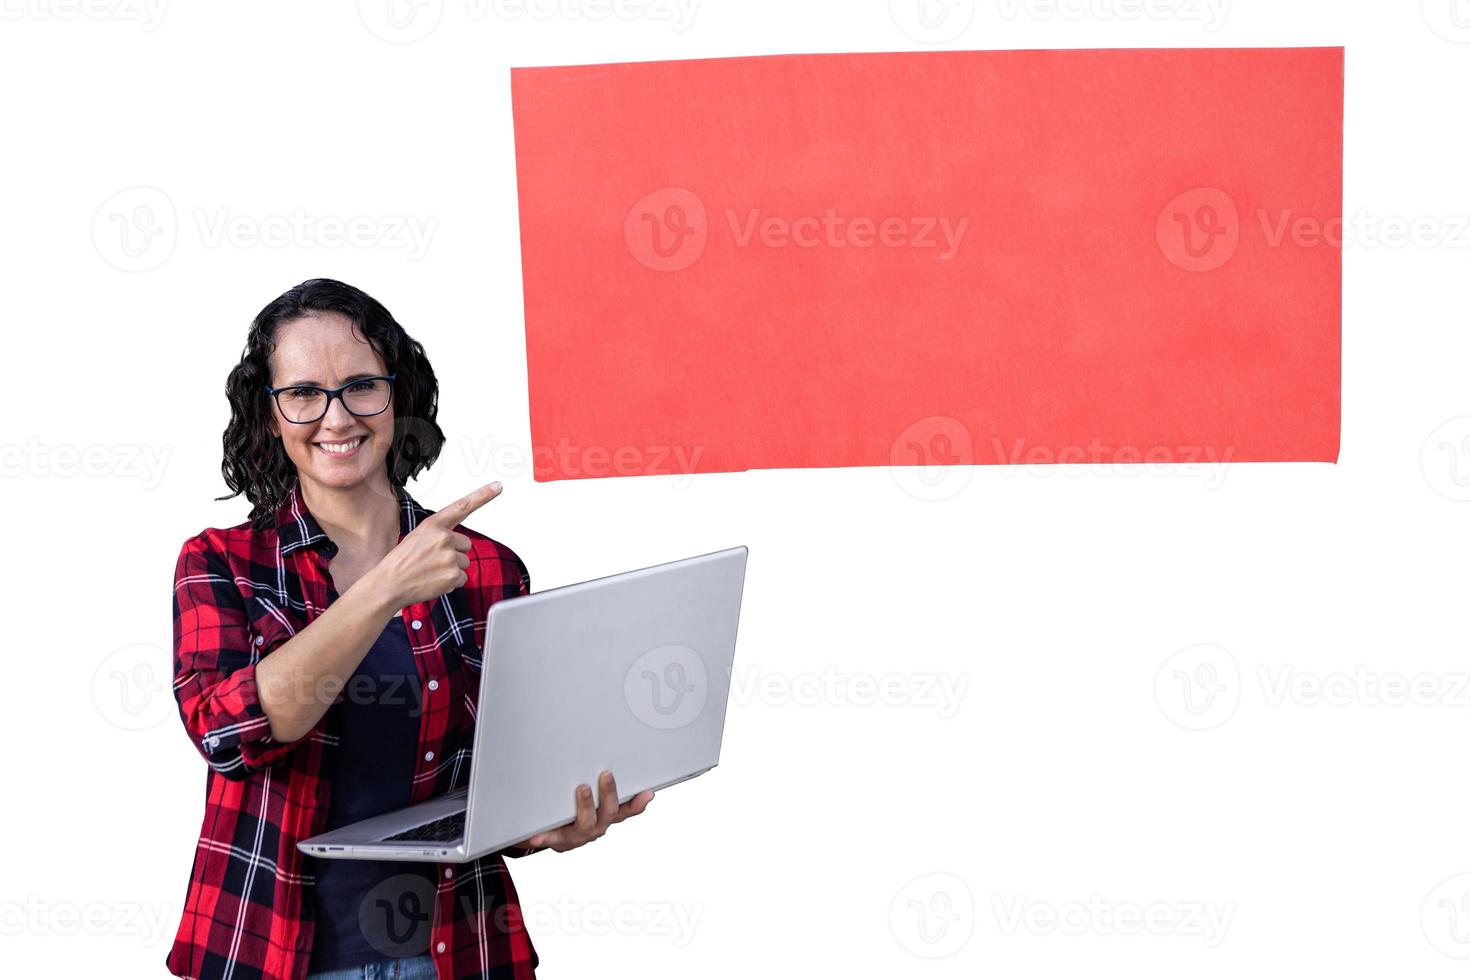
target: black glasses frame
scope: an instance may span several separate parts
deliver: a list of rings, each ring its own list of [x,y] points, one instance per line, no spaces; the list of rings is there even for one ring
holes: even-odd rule
[[[294,385],[275,387],[264,385],[264,390],[271,396],[282,416],[294,424],[311,424],[323,418],[330,409],[331,402],[334,397],[340,399],[346,410],[356,417],[370,417],[382,413],[392,404],[393,384],[397,378],[396,374],[356,378],[337,388],[329,389],[314,385]],[[384,379],[390,383],[388,398],[383,407],[375,412],[367,413],[356,413],[348,406],[343,395],[345,390],[356,384]],[[293,420],[280,405],[278,396],[280,392],[307,389],[321,392],[327,396],[321,415],[314,418],[305,420]]]

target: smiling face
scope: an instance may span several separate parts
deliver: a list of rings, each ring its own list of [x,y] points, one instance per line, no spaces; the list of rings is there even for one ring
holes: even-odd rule
[[[311,483],[338,490],[350,489],[362,483],[387,485],[386,460],[394,428],[394,407],[391,400],[386,411],[365,417],[351,415],[340,398],[332,398],[326,414],[320,420],[302,424],[290,422],[272,398],[270,428],[279,437],[303,484]],[[315,385],[332,390],[356,378],[390,374],[385,361],[345,316],[334,312],[316,313],[280,324],[274,335],[275,349],[270,358],[271,386]]]

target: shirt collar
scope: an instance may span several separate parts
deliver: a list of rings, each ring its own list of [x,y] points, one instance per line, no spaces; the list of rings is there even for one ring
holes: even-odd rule
[[[331,556],[337,548],[308,509],[299,480],[293,486],[286,499],[276,511],[275,522],[282,554],[288,554],[302,547],[320,546]],[[430,513],[415,500],[405,488],[396,488],[399,506],[400,538],[407,535]]]
[[[474,620],[466,586],[462,585],[434,599],[424,609],[433,625],[435,641],[439,645],[452,644],[478,668],[480,655],[475,649]],[[298,479],[284,503],[276,510],[276,526],[280,550],[283,555],[310,546],[319,547],[328,560],[335,555],[337,548],[307,508]],[[407,535],[426,517],[433,513],[422,506],[403,488],[397,488],[400,522],[400,538]]]

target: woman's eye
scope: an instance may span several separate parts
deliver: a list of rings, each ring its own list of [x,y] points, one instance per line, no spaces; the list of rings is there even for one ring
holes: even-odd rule
[[[373,390],[375,386],[375,382],[371,381],[360,381],[353,384],[348,390],[354,392],[360,392]]]
[[[297,388],[293,389],[289,389],[286,393],[288,400],[295,401],[309,400],[319,396],[320,392],[318,390],[310,388]]]

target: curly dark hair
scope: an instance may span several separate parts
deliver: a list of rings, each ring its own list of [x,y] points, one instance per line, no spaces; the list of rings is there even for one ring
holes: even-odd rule
[[[416,476],[435,462],[446,439],[436,420],[438,391],[436,377],[420,343],[411,338],[383,305],[359,289],[334,279],[316,278],[297,285],[266,305],[251,323],[241,360],[230,372],[225,389],[232,415],[223,435],[223,477],[231,493],[214,499],[226,500],[244,493],[252,504],[250,523],[261,530],[292,491],[299,475],[280,441],[267,426],[274,410],[264,386],[270,383],[269,356],[275,348],[274,335],[279,325],[316,312],[335,312],[346,316],[385,361],[387,373],[397,375],[393,391],[394,431],[386,462],[388,476],[396,494],[400,494],[406,480]]]

